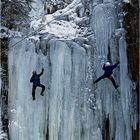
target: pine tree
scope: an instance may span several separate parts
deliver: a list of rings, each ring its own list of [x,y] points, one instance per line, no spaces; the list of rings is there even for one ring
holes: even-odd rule
[[[28,16],[31,9],[31,2],[34,0],[2,0],[1,3],[1,21],[2,25],[3,25],[9,28],[16,28],[19,24],[20,26],[26,23],[28,23]]]

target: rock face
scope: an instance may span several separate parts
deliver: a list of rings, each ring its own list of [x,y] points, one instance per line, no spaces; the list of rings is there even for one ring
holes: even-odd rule
[[[88,32],[72,39],[65,38],[59,38],[49,33],[44,33],[36,43],[33,43],[27,39],[12,47],[19,39],[17,38],[11,39],[9,46],[9,86],[9,134],[11,140],[106,140],[110,139],[119,140],[133,140],[132,129],[136,129],[137,120],[137,116],[135,104],[136,100],[133,95],[132,88],[132,83],[128,75],[127,46],[125,38],[125,32],[122,25],[122,17],[117,15],[121,15],[121,1],[106,0],[104,1],[96,0],[92,1],[87,5],[84,0],[83,0],[75,11],[79,10],[80,20],[77,21],[89,18],[89,21],[82,24],[76,21],[81,29]],[[120,86],[118,90],[115,90],[110,81],[105,79],[94,85],[93,82],[95,79],[103,74],[102,66],[104,62],[109,61],[114,64],[118,59],[121,65],[114,70],[114,77],[116,81]],[[46,70],[40,80],[46,87],[45,93],[44,97],[40,96],[41,89],[37,88],[36,93],[36,100],[32,101],[32,86],[30,83],[30,79],[32,70],[36,69],[38,73],[40,72],[42,67]],[[65,15],[62,15],[63,19],[59,16],[59,20],[66,20]],[[81,11],[87,11],[88,10],[89,14],[85,14]],[[72,13],[75,10],[71,10]],[[67,19],[72,19],[72,17]]]
[[[138,65],[139,57],[138,53],[139,43],[139,33],[138,29],[139,29],[138,10],[136,6],[134,6],[130,3],[123,5],[124,12],[125,11],[127,13],[124,18],[125,27],[127,31],[126,35],[126,39],[128,44],[128,57],[130,70],[132,74],[132,79],[136,81],[138,81],[138,68],[139,70]]]
[[[8,59],[7,55],[8,51],[8,39],[6,38],[4,38],[2,39],[1,40],[0,57],[1,57],[0,64],[0,86],[1,92],[0,105],[1,103],[0,110],[0,116],[1,114],[0,119],[0,139],[2,139],[2,138],[6,140],[8,139]]]
[[[123,9],[127,14],[125,15],[124,20],[125,28],[127,32],[126,33],[127,48],[128,55],[128,59],[129,73],[131,73],[131,76],[133,80],[135,87],[134,85],[133,92],[134,96],[137,96],[138,102],[137,106],[137,110],[139,110],[139,78],[139,60],[139,16],[139,1],[137,0],[131,0],[131,3],[128,3],[124,4]],[[139,138],[139,124],[137,124],[137,130],[135,130],[133,136],[134,134],[134,139],[138,140]]]

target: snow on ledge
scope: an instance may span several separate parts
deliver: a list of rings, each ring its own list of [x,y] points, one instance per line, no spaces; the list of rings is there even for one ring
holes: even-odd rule
[[[76,8],[80,2],[82,0],[74,0],[72,3],[65,8],[61,10],[59,10],[52,14],[46,15],[41,19],[36,19],[31,22],[31,26],[30,27],[32,31],[32,32],[37,31],[41,34],[42,33],[49,33],[53,34],[57,37],[67,39],[75,39],[73,38],[77,37],[78,33],[80,33],[79,27],[80,26],[76,25],[75,21],[71,20],[71,21],[64,20],[60,20],[61,18],[63,19],[63,16],[66,15],[71,16],[73,15],[76,21],[76,19],[78,19],[77,15],[75,14]]]

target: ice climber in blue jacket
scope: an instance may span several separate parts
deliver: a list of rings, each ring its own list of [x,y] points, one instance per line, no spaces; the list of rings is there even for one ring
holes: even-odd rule
[[[36,71],[33,71],[32,74],[33,74],[30,80],[31,83],[32,81],[33,85],[32,90],[32,95],[34,101],[35,99],[35,91],[37,87],[41,87],[42,89],[41,93],[42,97],[44,94],[43,93],[45,90],[45,86],[40,83],[40,76],[43,74],[44,70],[42,67],[42,72],[39,74],[36,73]]]
[[[113,85],[116,89],[120,86],[116,85],[116,83],[114,79],[111,75],[113,74],[113,70],[118,66],[119,62],[119,60],[116,64],[112,65],[111,66],[109,62],[108,62],[105,64],[104,64],[102,69],[104,70],[104,74],[98,78],[98,79],[94,81],[94,84],[105,78],[108,78],[110,81],[111,79],[111,81]]]

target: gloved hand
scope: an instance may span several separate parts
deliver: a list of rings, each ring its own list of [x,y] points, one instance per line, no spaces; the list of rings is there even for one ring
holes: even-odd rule
[[[44,71],[44,68],[42,68],[42,71]]]

